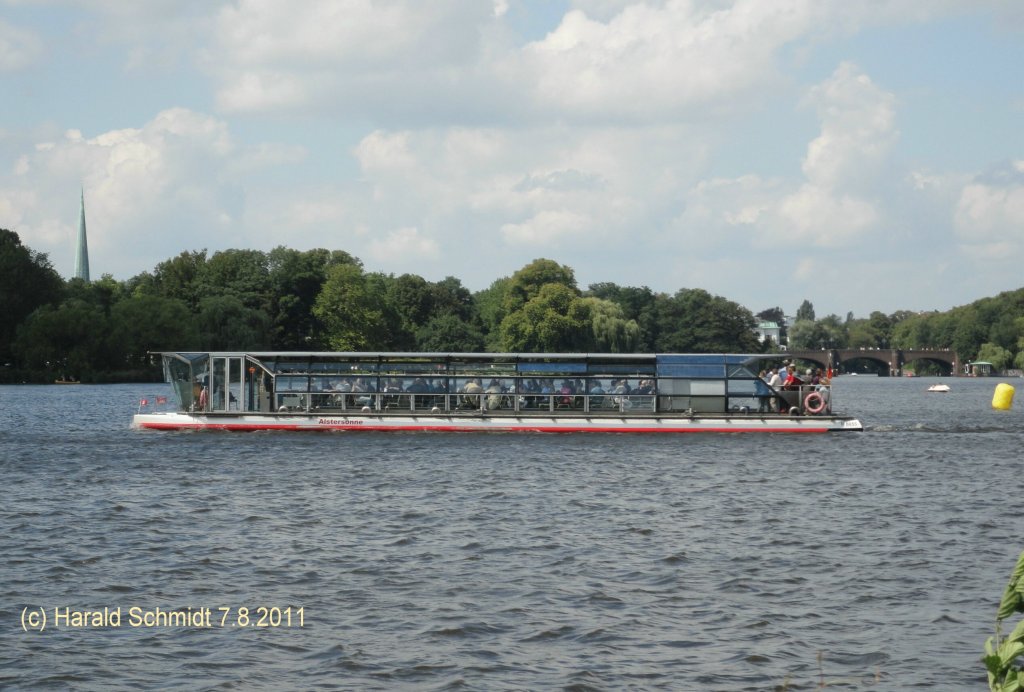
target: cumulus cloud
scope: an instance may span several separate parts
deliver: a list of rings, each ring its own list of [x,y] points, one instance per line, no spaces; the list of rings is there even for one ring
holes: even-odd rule
[[[687,192],[687,210],[680,220],[683,228],[709,227],[746,229],[755,244],[761,247],[794,243],[798,246],[831,248],[860,243],[866,234],[876,234],[884,214],[884,202],[878,193],[879,181],[891,179],[882,174],[897,138],[894,97],[873,83],[871,79],[852,64],[844,63],[827,79],[809,90],[804,102],[814,107],[820,122],[820,132],[808,145],[802,166],[803,180],[765,179],[751,173],[734,179],[715,179],[696,183]]]
[[[963,1],[856,3],[836,0],[567,0],[568,12],[522,27],[531,10],[512,0],[393,0],[309,0],[292,6],[269,0],[118,2],[114,0],[55,0],[87,12],[76,33],[126,45],[126,66],[142,69],[163,55],[197,67],[219,110],[216,117],[171,106],[137,127],[35,137],[35,148],[0,137],[10,156],[0,179],[0,212],[45,251],[72,245],[79,183],[85,185],[92,245],[101,254],[104,242],[126,247],[146,237],[147,258],[124,261],[123,276],[139,272],[187,247],[341,247],[386,271],[414,271],[432,279],[454,273],[476,289],[536,258],[539,249],[576,268],[580,280],[613,280],[665,289],[699,285],[724,293],[747,284],[766,261],[787,282],[845,279],[828,257],[838,249],[850,260],[863,248],[893,252],[904,222],[945,232],[940,240],[991,253],[1006,245],[1020,219],[1019,163],[998,175],[972,176],[895,160],[900,102],[881,73],[869,75],[852,61],[823,67],[828,77],[808,88],[804,61],[825,41],[888,23],[922,22],[964,11]],[[768,146],[743,147],[751,129],[779,139]],[[257,130],[277,142],[241,145],[237,138]],[[5,60],[4,25],[0,19],[0,71],[24,58]],[[1013,8],[1010,0],[982,0],[990,12]],[[299,176],[273,175],[298,163],[305,165]],[[72,120],[59,127],[86,127]]]
[[[649,120],[677,116],[696,105],[726,107],[737,94],[765,89],[778,82],[774,55],[780,47],[804,34],[816,17],[815,4],[806,2],[769,3],[742,1],[727,5],[687,2],[629,4],[605,21],[591,17],[582,10],[568,12],[558,27],[543,39],[525,47],[513,68],[531,85],[539,109],[557,111],[590,120],[601,117]]]
[[[1022,257],[1020,246],[1021,230],[1024,226],[1024,161],[1019,160],[1008,163],[969,183],[961,191],[955,214],[955,230],[964,250],[977,257],[984,259],[1005,259]]]
[[[295,154],[282,154],[279,148],[241,147],[234,142],[224,121],[180,107],[163,111],[141,127],[112,130],[90,137],[71,129],[58,139],[38,143],[33,151],[22,155],[10,175],[0,178],[0,208],[6,209],[5,224],[17,231],[27,245],[50,254],[59,271],[68,269],[78,223],[78,187],[84,188],[90,236],[90,248],[101,271],[130,276],[186,249],[230,246],[239,239],[239,226],[244,210],[244,194],[237,177],[240,172],[287,160]],[[117,256],[116,262],[104,262],[103,255]]]
[[[790,237],[824,246],[842,246],[856,241],[862,232],[875,227],[881,216],[878,199],[872,195],[884,177],[880,175],[898,136],[895,126],[895,100],[892,94],[883,90],[853,64],[843,62],[827,80],[811,89],[807,100],[815,106],[822,124],[820,134],[809,144],[802,168],[807,180],[799,189],[782,200],[778,210],[782,220],[790,230]]]
[[[425,99],[451,93],[462,80],[471,79],[480,49],[480,27],[489,25],[504,13],[500,2],[491,8],[475,0],[438,0],[427,4],[413,0],[378,3],[367,0],[310,0],[296,6],[268,0],[241,0],[221,8],[216,21],[215,39],[206,62],[207,69],[220,80],[219,105],[226,111],[289,111],[314,109],[323,112],[369,112],[385,103],[403,111],[411,101],[421,108]]]

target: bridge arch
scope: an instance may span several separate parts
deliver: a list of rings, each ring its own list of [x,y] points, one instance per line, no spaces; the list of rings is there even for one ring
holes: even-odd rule
[[[844,372],[851,362],[857,360],[868,360],[879,364],[879,374],[883,376],[902,376],[906,365],[919,360],[923,360],[938,364],[947,374],[956,375],[960,373],[958,367],[961,362],[956,352],[949,349],[826,349],[822,350],[793,350],[773,355],[780,359],[786,358],[812,362],[825,369],[831,366],[836,372]]]

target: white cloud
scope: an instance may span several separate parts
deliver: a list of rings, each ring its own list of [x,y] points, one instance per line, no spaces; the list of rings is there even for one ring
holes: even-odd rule
[[[884,177],[882,173],[898,135],[895,126],[895,98],[876,86],[869,77],[851,63],[842,63],[827,80],[811,89],[808,99],[816,107],[822,126],[819,136],[810,143],[802,167],[807,180],[798,190],[780,201],[778,212],[790,238],[822,246],[842,246],[863,240],[864,231],[877,231],[877,225],[882,216],[875,193]]]
[[[40,58],[43,52],[43,43],[40,37],[33,31],[12,24],[0,19],[0,72],[12,72],[24,69],[32,64]]]
[[[37,250],[49,253],[59,272],[69,272],[78,218],[78,189],[84,187],[91,253],[96,256],[95,267],[126,278],[186,249],[234,246],[245,204],[242,189],[236,177],[240,170],[251,171],[262,162],[281,160],[260,150],[240,147],[233,142],[222,120],[177,107],[161,112],[141,127],[107,131],[91,138],[71,129],[60,140],[39,143],[32,152],[21,155],[12,176],[0,178],[0,203],[6,211],[4,223],[20,234],[23,242]]]
[[[502,226],[501,231],[506,242],[515,245],[529,244],[537,248],[559,247],[562,241],[580,237],[593,222],[585,216],[573,212],[561,210],[550,210],[541,212],[521,223],[507,223]]]
[[[822,123],[822,132],[809,146],[802,168],[809,181],[827,188],[869,188],[873,186],[898,136],[895,124],[895,97],[875,85],[870,78],[851,63],[843,62],[831,77],[811,90],[808,99],[816,108]]]
[[[141,4],[109,0],[46,0],[77,12],[73,40],[96,35],[106,63],[120,45],[124,65],[172,82],[167,66],[190,67],[150,121],[120,112],[101,133],[105,104],[38,126],[35,135],[0,133],[0,212],[9,224],[69,269],[79,184],[85,185],[92,246],[97,254],[146,243],[145,252],[108,269],[129,277],[184,249],[275,246],[344,248],[381,271],[414,271],[434,280],[452,273],[478,289],[545,252],[577,269],[580,279],[654,284],[659,291],[699,285],[737,299],[766,263],[781,284],[842,292],[859,274],[877,276],[878,252],[894,255],[923,244],[978,256],[1005,248],[1020,227],[1020,184],[1009,176],[971,176],[984,163],[968,163],[961,172],[900,150],[899,125],[916,136],[912,115],[930,101],[910,72],[894,80],[879,66],[869,75],[857,66],[858,42],[839,43],[867,27],[922,27],[936,17],[1012,15],[1010,0],[953,0],[852,3],[841,0],[571,0],[563,17],[509,0],[393,0],[309,0],[291,5],[269,0],[156,0]],[[826,59],[851,58],[838,66],[821,62],[821,45],[835,41]],[[199,112],[211,99],[221,108],[216,118]],[[814,87],[801,83],[810,74],[830,74]],[[964,70],[977,69],[976,56],[964,55]],[[850,270],[829,260],[840,249]],[[6,63],[0,22],[0,71]],[[252,135],[268,143],[240,143]]]
[[[385,103],[400,110],[450,94],[459,81],[471,77],[481,48],[479,31],[502,15],[500,3],[490,8],[475,0],[437,0],[427,3],[411,0],[378,3],[367,0],[308,0],[299,5],[281,3],[274,0],[242,0],[222,7],[216,21],[215,40],[204,63],[222,84],[217,99],[225,111],[283,111],[370,112]]]
[[[630,4],[606,21],[592,18],[580,9],[568,13],[557,28],[541,40],[523,48],[520,65],[510,68],[521,72],[521,78],[533,86],[537,107],[591,120],[596,117],[643,119],[674,117],[695,106],[728,108],[736,95],[768,89],[780,79],[775,67],[775,53],[781,46],[805,34],[816,16],[815,3],[796,1],[766,3],[742,0],[728,5],[688,2],[668,2],[660,4]]]
[[[839,247],[864,240],[861,232],[871,229],[880,217],[872,204],[864,200],[811,184],[805,184],[795,193],[783,199],[779,207],[781,221],[788,229],[788,239],[820,246]]]
[[[965,185],[960,195],[955,214],[955,230],[964,250],[972,255],[982,259],[1017,260],[1024,259],[1024,253],[1020,244],[1021,234],[1024,227],[1024,161],[1013,161]]]
[[[403,268],[407,268],[412,271],[418,266],[435,259],[439,256],[439,249],[436,241],[421,234],[418,228],[409,228],[398,229],[388,233],[384,238],[371,240],[368,245],[369,257],[378,263],[388,267],[389,271],[399,271]]]

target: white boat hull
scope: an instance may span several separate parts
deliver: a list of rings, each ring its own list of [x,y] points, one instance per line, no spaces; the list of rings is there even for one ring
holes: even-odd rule
[[[825,416],[736,415],[732,416],[699,415],[691,417],[667,416],[622,417],[616,416],[578,416],[437,415],[371,414],[341,416],[333,415],[259,414],[197,414],[169,413],[141,413],[134,416],[133,427],[140,429],[175,430],[288,431],[496,432],[613,433],[737,433],[760,432],[817,433],[840,431],[860,431],[864,428],[859,420],[847,417]]]

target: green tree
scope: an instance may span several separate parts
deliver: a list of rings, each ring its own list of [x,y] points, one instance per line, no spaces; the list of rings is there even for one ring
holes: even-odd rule
[[[590,284],[586,295],[613,302],[622,307],[624,319],[635,321],[639,329],[634,347],[637,352],[651,352],[655,350],[654,344],[660,331],[655,308],[657,300],[656,294],[649,287],[625,287],[609,282]]]
[[[490,352],[502,351],[501,324],[506,315],[504,307],[505,296],[508,292],[511,281],[510,277],[503,277],[495,280],[488,288],[474,294],[473,299],[476,310],[476,317],[480,324],[485,340],[485,349]]]
[[[9,362],[13,356],[12,347],[18,327],[36,310],[42,306],[61,302],[64,284],[52,266],[46,254],[35,252],[22,245],[19,235],[12,231],[0,228],[0,305],[2,309],[0,316],[0,367]]]
[[[877,348],[889,348],[891,347],[894,324],[891,318],[879,311],[872,311],[868,319],[868,326],[874,337],[875,343],[872,345]]]
[[[434,352],[447,352],[470,353],[483,352],[484,346],[484,336],[477,327],[454,314],[434,316],[423,326],[416,331],[416,349],[421,351]]]
[[[510,313],[503,321],[501,327],[503,349],[512,352],[567,352],[587,350],[592,338],[592,331],[589,306],[571,287],[556,283],[549,283],[542,286],[537,294],[520,309]]]
[[[848,342],[850,348],[875,348],[877,341],[877,335],[870,327],[866,320],[859,319],[854,319],[847,324]]]
[[[270,317],[263,311],[247,307],[235,296],[225,295],[208,297],[201,300],[195,321],[199,334],[199,342],[202,349],[211,351],[262,350],[269,348],[270,331]]]
[[[467,322],[474,318],[474,300],[470,291],[462,285],[460,280],[450,275],[444,279],[430,285],[431,297],[431,317],[438,317],[448,315],[453,315]]]
[[[722,297],[713,295],[702,289],[681,289],[673,297],[661,296],[657,303],[658,321],[662,329],[655,345],[657,351],[686,353],[759,352],[762,347],[754,331],[756,324],[753,314],[747,309]]]
[[[280,246],[268,252],[268,263],[271,300],[272,337],[271,344],[273,348],[287,350],[321,349],[325,345],[319,340],[324,328],[314,314],[314,306],[326,279],[328,268],[338,265],[352,265],[361,269],[362,262],[345,252],[316,249],[301,252]]]
[[[849,338],[846,325],[838,315],[830,314],[818,321],[824,331],[825,339],[819,348],[846,348],[848,344]]]
[[[789,348],[796,350],[810,350],[822,348],[828,337],[825,328],[816,321],[805,319],[801,319],[795,321],[789,330]]]
[[[231,296],[237,299],[250,309],[268,311],[270,307],[270,297],[271,293],[269,267],[267,255],[261,251],[230,249],[214,253],[202,267],[196,280],[198,289],[197,294],[200,301],[208,297]],[[197,303],[193,311],[199,311]]]
[[[434,314],[434,294],[429,283],[420,276],[411,274],[403,274],[386,282],[387,300],[395,309],[401,321],[403,330],[413,334],[418,328],[426,323]]]
[[[130,284],[136,294],[162,297],[181,301],[192,311],[197,310],[202,290],[200,284],[200,279],[207,261],[205,249],[200,251],[183,252],[176,257],[158,264],[152,275],[145,273],[132,280]]]
[[[365,274],[366,287],[371,299],[377,306],[383,321],[382,331],[383,339],[379,348],[383,350],[412,350],[415,346],[415,338],[414,327],[406,323],[392,299],[391,287],[395,280],[393,276],[377,272]]]
[[[549,284],[556,284],[567,288],[575,295],[579,294],[573,270],[569,267],[548,259],[536,259],[513,274],[504,295],[503,308],[506,316],[522,308],[525,304],[538,295],[543,287]]]
[[[635,320],[625,318],[623,308],[615,302],[594,297],[586,297],[582,300],[587,303],[590,310],[593,335],[593,350],[600,353],[630,353],[635,352],[640,335],[640,328]]]
[[[149,351],[180,351],[199,350],[199,339],[193,316],[184,302],[180,300],[158,296],[141,295],[128,298],[117,303],[111,310],[109,343],[111,352],[117,354],[118,367],[130,370],[149,367],[150,362]]]
[[[801,320],[811,321],[815,321],[815,313],[813,305],[810,301],[805,299],[798,308],[795,318],[796,321],[803,321]]]
[[[18,331],[14,348],[20,360],[28,369],[44,372],[47,378],[63,376],[93,381],[95,369],[102,369],[106,362],[105,343],[107,319],[100,308],[80,300],[75,299],[64,302],[60,306],[46,305],[35,311]]]
[[[804,350],[812,350],[830,348],[845,348],[849,342],[849,336],[846,325],[837,315],[831,314],[820,320],[797,320],[790,329],[789,336],[789,345],[791,349]],[[874,338],[873,331],[869,337]]]
[[[348,264],[340,264],[331,267],[313,309],[315,315],[324,326],[326,343],[334,350],[349,351],[385,350],[389,342],[389,327],[386,307],[381,303],[381,293],[369,284],[366,276],[359,266]]]
[[[958,311],[955,325],[953,329],[952,344],[955,351],[963,358],[975,360],[981,346],[986,341],[988,333],[988,327],[981,318],[977,310],[972,307],[968,307]]]
[[[979,349],[977,356],[975,360],[992,363],[994,372],[1001,372],[1005,371],[1013,360],[1013,354],[1008,350],[996,344],[990,343],[985,343]]]

